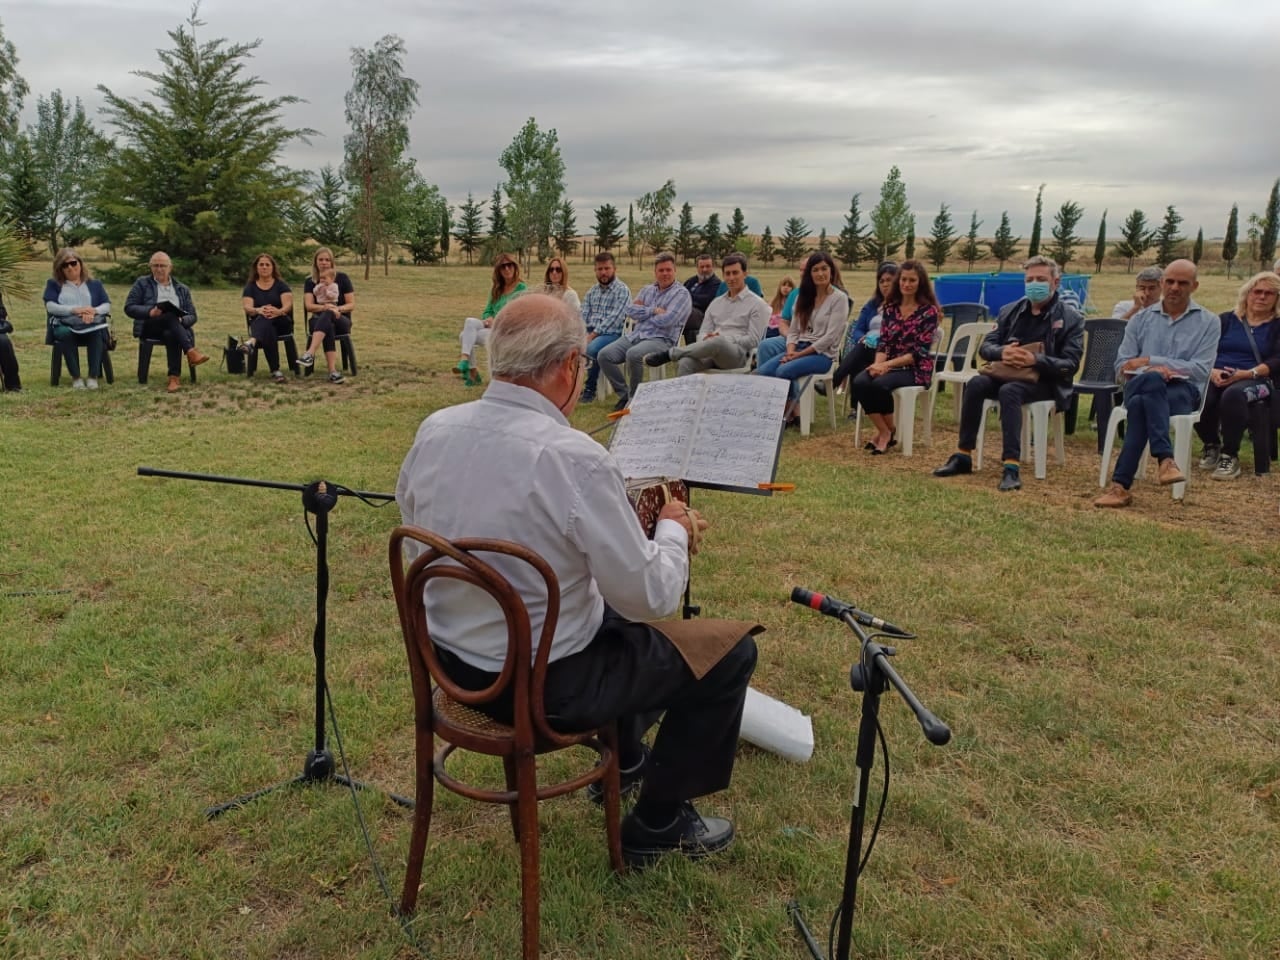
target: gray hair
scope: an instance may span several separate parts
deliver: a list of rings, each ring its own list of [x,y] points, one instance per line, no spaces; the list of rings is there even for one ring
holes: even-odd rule
[[[655,267],[660,264],[666,262],[675,263],[675,257],[672,253],[665,251],[659,253],[655,256],[654,263]]]
[[[1061,269],[1058,263],[1052,259],[1041,255],[1037,255],[1028,259],[1023,266],[1024,272],[1034,267],[1046,267],[1050,268],[1052,279],[1058,279],[1061,275]]]
[[[529,293],[512,300],[498,313],[490,330],[488,353],[490,378],[527,379],[537,380],[574,350],[586,350],[586,327],[580,315],[559,298],[537,293]]]
[[[1160,283],[1163,278],[1163,270],[1158,266],[1149,266],[1139,271],[1135,278],[1135,284],[1145,282],[1149,282]]]

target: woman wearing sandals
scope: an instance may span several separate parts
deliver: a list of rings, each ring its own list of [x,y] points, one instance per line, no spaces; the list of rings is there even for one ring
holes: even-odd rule
[[[354,309],[354,289],[349,277],[343,272],[333,273],[336,265],[332,251],[326,247],[320,247],[313,256],[313,269],[304,286],[304,310],[313,317],[310,341],[306,351],[298,360],[300,366],[309,373],[314,366],[315,354],[323,347],[331,383],[342,383],[344,378],[337,366],[336,337],[349,334],[352,326],[351,313]],[[322,302],[316,298],[316,287],[330,285],[325,276],[331,273],[337,288],[337,302]]]
[[[278,337],[293,332],[293,299],[290,286],[281,278],[276,261],[268,253],[261,253],[255,260],[248,280],[242,294],[244,311],[249,321],[250,336],[239,344],[238,350],[248,355],[260,348],[269,368],[272,381],[282,383],[286,379],[280,368]]]
[[[501,254],[495,259],[490,297],[481,318],[467,317],[460,335],[461,347],[461,359],[453,370],[460,375],[467,386],[474,386],[481,383],[482,377],[471,365],[471,358],[476,344],[488,344],[488,330],[497,314],[513,297],[526,290],[526,286],[520,279],[519,262],[509,254]],[[548,278],[552,274],[548,266]]]
[[[900,266],[894,287],[883,304],[883,319],[874,362],[852,379],[852,394],[877,428],[877,433],[869,444],[872,455],[884,454],[895,442],[894,407],[893,391],[901,387],[930,385],[933,370],[932,347],[940,316],[940,309],[925,267],[918,260],[907,260]]]

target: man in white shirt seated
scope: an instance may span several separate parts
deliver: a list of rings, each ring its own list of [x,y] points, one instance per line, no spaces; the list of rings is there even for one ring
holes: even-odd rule
[[[707,307],[696,342],[683,347],[676,346],[647,355],[644,361],[650,366],[661,366],[674,359],[677,363],[677,376],[684,376],[712,369],[732,370],[744,367],[748,361],[750,353],[760,342],[771,316],[770,305],[746,287],[747,261],[743,254],[735,253],[724,258],[722,268],[728,292],[715,298]]]
[[[579,399],[587,338],[582,318],[557,298],[528,293],[504,307],[491,326],[488,349],[493,380],[480,400],[440,410],[424,420],[401,470],[396,493],[404,521],[448,538],[477,537],[515,541],[539,553],[557,574],[561,595],[543,701],[549,722],[563,731],[583,731],[617,720],[624,786],[642,780],[636,805],[623,821],[622,838],[626,861],[637,866],[671,850],[696,858],[729,846],[735,834],[730,820],[699,816],[691,800],[729,786],[747,688],[756,660],[755,640],[745,635],[699,681],[671,642],[648,622],[675,612],[688,576],[689,552],[708,524],[695,512],[677,503],[662,508],[653,541],[645,538],[628,499],[621,472],[606,449],[567,422]],[[427,619],[443,665],[454,681],[471,690],[489,686],[502,668],[507,639],[502,611],[467,584],[437,580],[426,591]],[[547,606],[541,579],[513,558],[485,556],[518,590],[528,609],[533,636],[538,637]],[[666,714],[648,754],[640,738],[662,710]],[[484,705],[498,720],[509,720],[509,703]]]
[[[1141,269],[1135,278],[1135,295],[1133,299],[1117,302],[1111,318],[1127,320],[1142,310],[1161,300],[1162,290],[1163,270],[1156,265]]]

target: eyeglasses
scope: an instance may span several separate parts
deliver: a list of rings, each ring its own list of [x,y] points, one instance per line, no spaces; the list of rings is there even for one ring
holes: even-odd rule
[[[562,268],[553,266],[548,269],[549,273],[557,274],[561,274],[564,272]]]
[[[505,270],[506,269],[516,269],[516,264],[512,262],[505,262],[500,265],[499,269]]]
[[[74,267],[79,265],[80,261],[73,259],[64,262],[64,267]]]

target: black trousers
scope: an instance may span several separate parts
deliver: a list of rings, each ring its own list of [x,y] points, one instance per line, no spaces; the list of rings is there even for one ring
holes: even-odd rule
[[[178,316],[166,312],[157,317],[147,317],[143,323],[143,338],[162,340],[165,345],[168,371],[168,376],[182,376],[182,358],[186,351],[194,347],[194,336],[190,329],[182,325]]]
[[[838,388],[846,379],[850,381],[874,362],[876,350],[862,343],[857,343],[849,350],[841,361],[833,376],[833,385]]]
[[[0,381],[3,381],[3,389],[7,391],[17,391],[21,389],[21,384],[16,353],[9,336],[5,334],[0,334]]]
[[[877,377],[872,377],[865,369],[854,377],[851,387],[853,398],[868,414],[888,415],[893,413],[894,405],[892,391],[899,388],[915,385],[915,367],[892,369]]]
[[[280,361],[278,337],[291,332],[291,321],[289,317],[268,318],[256,313],[250,320],[250,334],[266,359],[269,371],[273,373],[280,369]]]
[[[1017,381],[1001,381],[979,373],[964,384],[959,431],[959,449],[971,451],[975,449],[984,401],[990,399],[998,400],[1002,434],[1002,461],[1019,461],[1021,457],[1022,405],[1054,398],[1053,384],[1042,381],[1033,383]]]
[[[1259,386],[1257,381],[1247,380],[1233,383],[1223,388],[1209,382],[1203,410],[1195,429],[1205,445],[1220,445],[1223,454],[1238,457],[1244,430],[1256,422],[1267,425],[1270,419],[1259,417],[1271,402],[1270,398],[1251,403],[1245,391],[1252,387],[1255,392]],[[1260,460],[1255,449],[1255,473],[1264,473],[1269,471],[1268,456],[1264,453]],[[1258,444],[1258,437],[1255,432],[1255,448]]]
[[[312,326],[312,332],[320,331],[324,334],[323,349],[327,354],[336,351],[336,336],[340,335],[344,336],[350,333],[352,325],[350,317],[330,310],[326,310],[313,315]]]
[[[748,634],[701,680],[696,679],[673,644],[647,624],[630,622],[607,610],[604,622],[588,648],[548,665],[543,703],[549,723],[561,732],[579,732],[617,721],[622,766],[630,766],[639,754],[640,738],[665,710],[644,775],[644,795],[656,802],[680,802],[722,790],[730,784],[746,693],[758,657],[754,639]],[[443,665],[453,681],[468,689],[480,689],[492,683],[496,675],[470,666],[445,649],[436,648]],[[511,700],[507,698],[478,708],[502,722],[511,721]]]
[[[85,347],[90,379],[98,379],[102,374],[102,358],[106,348],[104,332],[81,335],[72,334],[55,339],[55,348],[61,352],[68,374],[74,379],[80,379],[82,374],[79,358],[79,348],[82,343]]]
[[[696,342],[705,314],[704,310],[699,309],[695,307],[691,309],[690,314],[683,331],[683,335],[684,345],[688,346]]]

